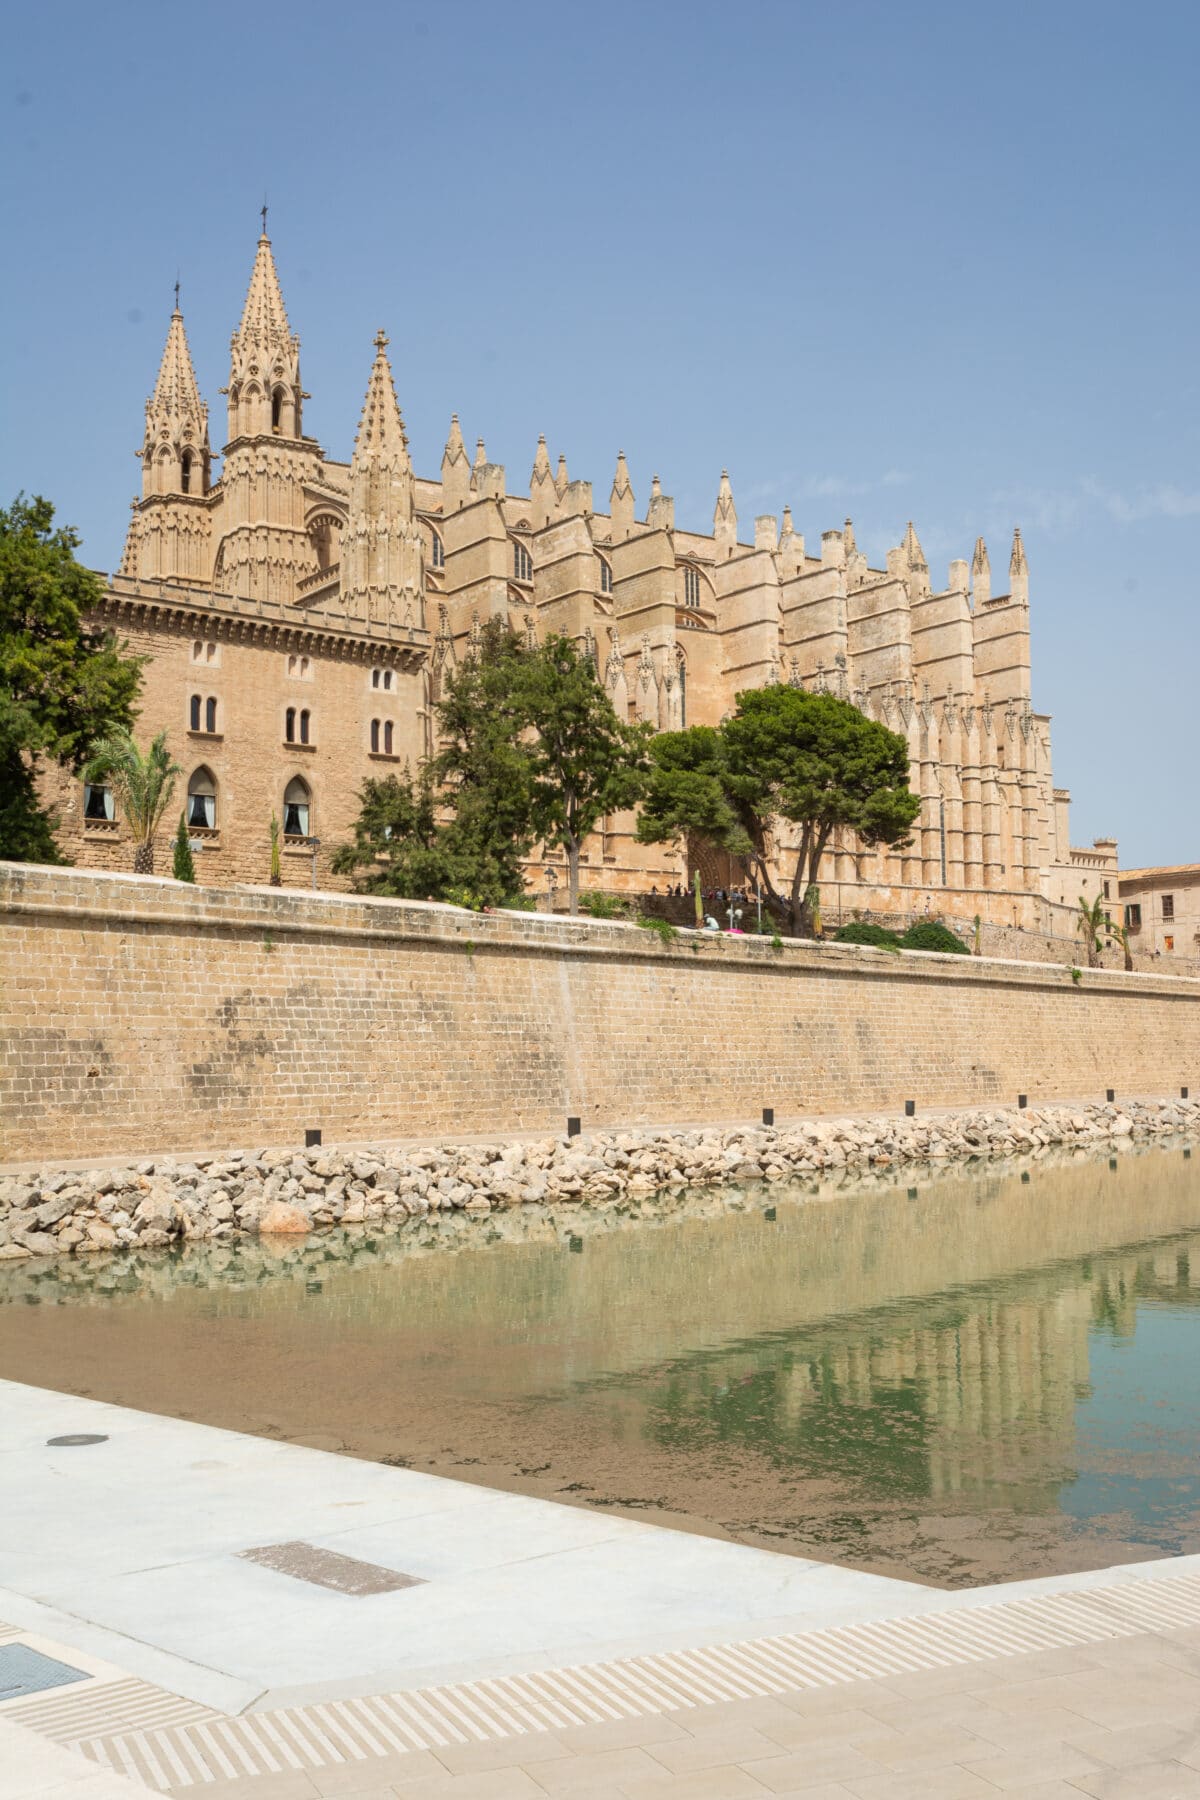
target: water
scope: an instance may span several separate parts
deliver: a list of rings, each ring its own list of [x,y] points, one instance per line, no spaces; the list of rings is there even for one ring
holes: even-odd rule
[[[994,1581],[1200,1549],[1200,1159],[1177,1147],[1103,1157],[908,1173],[871,1180],[697,1193],[600,1211],[524,1209],[473,1222],[456,1215],[381,1233],[360,1228],[277,1249],[258,1242],[0,1268],[0,1374],[47,1386],[946,1585]]]

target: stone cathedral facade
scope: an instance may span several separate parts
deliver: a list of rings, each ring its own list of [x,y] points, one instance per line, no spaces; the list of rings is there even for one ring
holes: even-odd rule
[[[498,615],[529,635],[564,631],[587,649],[618,713],[666,729],[722,720],[740,690],[780,681],[839,694],[906,737],[922,811],[909,847],[892,855],[839,846],[822,875],[827,911],[941,912],[1045,929],[1055,902],[1075,900],[1081,867],[1115,871],[1115,844],[1073,855],[1067,841],[1067,795],[1052,785],[1050,717],[1033,709],[1030,680],[1029,573],[1019,530],[1013,537],[1006,590],[998,592],[983,539],[936,584],[913,526],[878,569],[858,549],[850,520],[807,545],[788,509],[741,529],[728,474],[721,474],[711,534],[683,530],[656,474],[640,507],[622,452],[604,505],[539,439],[527,490],[513,494],[480,440],[471,454],[455,414],[435,478],[415,472],[382,333],[378,334],[351,460],[336,461],[305,431],[299,351],[264,228],[229,361],[226,441],[216,474],[208,420],[177,305],[145,419],[140,481],[119,569],[108,581],[99,617],[147,659],[138,739],[164,729],[185,773],[186,807],[200,881],[266,881],[272,813],[284,826],[284,883],[328,882],[327,854],[350,833],[363,780],[411,765],[434,748],[434,708],[443,675],[466,655],[482,621]],[[635,845],[630,817],[611,817],[589,847],[583,885],[645,891],[688,878],[687,853]],[[57,795],[67,851],[83,865],[129,867],[120,818],[107,791],[64,781]],[[545,894],[548,872],[540,859],[529,885]],[[708,880],[739,880],[738,871],[708,865]]]

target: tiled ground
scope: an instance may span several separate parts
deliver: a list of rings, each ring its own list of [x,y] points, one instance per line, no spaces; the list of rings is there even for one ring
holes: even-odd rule
[[[917,1673],[823,1690],[728,1702],[652,1716],[372,1758],[313,1770],[215,1782],[183,1790],[213,1800],[307,1800],[395,1796],[399,1800],[600,1800],[754,1800],[791,1795],[820,1800],[996,1800],[996,1794],[1042,1800],[1187,1800],[1200,1794],[1200,1628]],[[55,1794],[57,1800],[133,1800],[138,1789],[94,1786],[86,1775],[66,1786],[26,1785],[9,1786],[0,1772],[3,1800]]]

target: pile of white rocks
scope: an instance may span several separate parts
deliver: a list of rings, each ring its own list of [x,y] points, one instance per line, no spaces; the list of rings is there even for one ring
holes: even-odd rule
[[[336,1226],[393,1222],[450,1210],[476,1216],[520,1205],[606,1207],[640,1201],[663,1190],[787,1180],[827,1172],[1037,1153],[1067,1145],[1081,1155],[1106,1144],[1200,1131],[1200,1099],[1018,1109],[971,1108],[918,1119],[889,1116],[804,1120],[785,1127],[641,1128],[498,1143],[249,1151],[185,1160],[167,1156],[87,1171],[49,1168],[0,1180],[0,1260],[171,1245],[180,1240],[219,1240],[250,1234],[295,1236]]]

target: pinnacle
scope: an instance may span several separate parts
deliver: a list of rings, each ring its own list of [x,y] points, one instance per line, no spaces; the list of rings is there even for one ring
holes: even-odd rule
[[[395,391],[391,368],[386,352],[387,336],[381,329],[374,339],[376,352],[367,390],[354,450],[355,461],[369,454],[395,454],[407,462],[407,438]]]
[[[207,408],[200,395],[191,359],[182,315],[177,306],[172,314],[154,393],[149,406],[158,414],[181,419],[190,415],[201,421],[207,421]]]
[[[910,566],[925,566],[925,557],[912,521],[909,520],[903,546],[907,554]]]
[[[245,344],[252,342],[261,350],[282,346],[292,351],[295,347],[287,317],[270,242],[264,233],[259,240],[242,318],[237,336]]]
[[[458,415],[455,411],[452,415],[450,427],[443,457],[443,463],[449,462],[454,463],[461,457],[465,457],[466,452]]]

